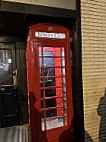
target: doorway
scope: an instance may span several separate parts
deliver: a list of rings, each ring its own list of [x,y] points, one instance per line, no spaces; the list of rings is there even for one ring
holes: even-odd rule
[[[17,72],[16,68],[15,53],[15,45],[11,43],[12,44],[4,43],[0,43],[0,119],[1,127],[8,127],[16,125],[19,123],[18,114],[18,98],[17,81]]]

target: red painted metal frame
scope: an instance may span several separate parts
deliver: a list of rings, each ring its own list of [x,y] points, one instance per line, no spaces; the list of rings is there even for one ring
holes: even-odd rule
[[[71,73],[70,50],[70,47],[69,32],[70,31],[65,28],[57,25],[45,24],[39,24],[29,28],[29,36],[27,44],[26,54],[27,66],[27,82],[28,88],[29,108],[29,119],[31,131],[32,138],[32,142],[50,142],[48,141],[55,142],[73,142],[74,140],[73,118],[73,112],[72,93]],[[64,47],[65,53],[65,69],[66,75],[63,77],[66,77],[66,84],[64,84],[62,80],[62,82],[65,86],[66,85],[66,89],[67,107],[67,125],[61,127],[55,128],[48,130],[42,131],[41,128],[41,104],[40,85],[40,75],[39,68],[40,70],[39,63],[39,47],[58,47],[56,48]],[[65,33],[66,37],[66,39],[57,39],[39,38],[35,37],[35,31],[39,32],[41,31],[42,32]],[[46,99],[53,99],[51,98],[46,98],[45,96],[45,91],[44,94],[43,92],[44,96],[43,98],[44,100],[44,103]],[[48,31],[48,27],[51,27],[49,26],[53,27],[53,31]],[[45,85],[43,81],[43,85],[42,89],[46,89],[50,87],[44,87]],[[44,110],[50,109],[51,108],[46,108],[45,104],[44,105]],[[51,118],[47,118],[45,121],[45,115],[44,118],[44,122],[45,122],[49,119],[50,120]],[[42,77],[44,81],[45,76],[44,78],[44,71]],[[57,118],[59,118],[62,116],[57,115]],[[58,76],[57,74],[55,77],[56,79]],[[46,123],[43,124],[45,124],[45,129],[46,127]],[[64,119],[66,116],[66,115],[64,115]],[[61,97],[59,96],[54,96],[57,97]],[[43,59],[42,57],[42,61],[43,63]],[[62,107],[64,106],[60,106],[58,107]],[[62,78],[61,77],[61,76],[58,77]],[[60,67],[61,69],[61,64]],[[60,87],[62,86],[57,86]]]

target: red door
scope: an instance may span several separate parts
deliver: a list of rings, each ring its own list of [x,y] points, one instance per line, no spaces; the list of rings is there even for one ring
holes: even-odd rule
[[[29,40],[27,44],[27,71],[28,85],[29,103],[30,125],[32,137],[32,141],[35,142],[72,142],[74,141],[73,122],[73,113],[72,94],[71,71],[70,54],[70,50],[69,31],[63,27],[55,25],[45,24],[39,24],[30,28],[29,33]]]

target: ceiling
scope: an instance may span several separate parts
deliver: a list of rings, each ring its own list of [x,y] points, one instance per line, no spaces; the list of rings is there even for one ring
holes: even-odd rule
[[[27,36],[28,28],[28,27],[38,23],[49,23],[56,24],[64,26],[69,29],[71,29],[75,21],[74,19],[63,18],[53,17],[44,16],[36,15],[23,14],[19,13],[4,12],[0,12],[0,35],[5,35],[20,36],[24,37]]]

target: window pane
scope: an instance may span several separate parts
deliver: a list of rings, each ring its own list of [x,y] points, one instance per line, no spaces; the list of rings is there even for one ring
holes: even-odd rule
[[[56,109],[52,109],[50,110],[46,110],[46,118],[55,117],[57,116],[57,112]]]
[[[43,48],[43,56],[54,56],[54,52],[52,51],[45,51],[44,52],[45,48]],[[46,48],[46,50],[47,50],[47,49]]]
[[[13,83],[12,70],[12,54],[11,50],[0,50],[0,85],[11,85]]]
[[[39,58],[39,66],[42,67],[42,58]]]
[[[63,122],[60,121],[60,118],[56,118],[58,119],[47,120],[46,123],[47,127],[47,131],[49,129],[60,127],[64,126],[63,125]]]
[[[55,78],[46,78],[44,79],[45,87],[55,86],[56,85],[55,82]]]
[[[62,68],[62,74],[65,75],[65,68]]]
[[[53,89],[49,88],[51,89],[46,89],[45,92],[45,96],[48,97],[56,96],[56,88],[51,88]]]
[[[55,68],[44,68],[44,76],[55,76]]]
[[[55,66],[54,59],[55,58],[43,58],[44,62],[44,67],[51,66]]]
[[[49,99],[45,101],[46,103],[46,108],[55,107],[56,107],[56,98],[52,99]]]

